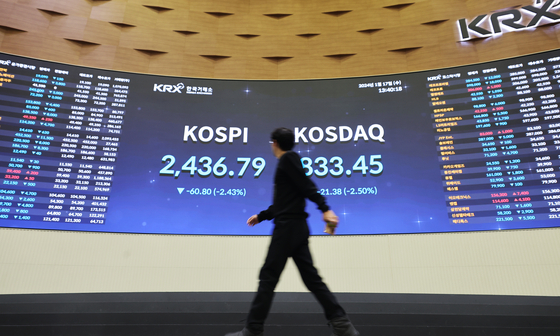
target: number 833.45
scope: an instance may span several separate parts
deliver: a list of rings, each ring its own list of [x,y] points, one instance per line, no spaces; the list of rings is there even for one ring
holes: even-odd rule
[[[344,175],[350,176],[354,173],[358,173],[363,176],[370,175],[380,175],[383,171],[383,164],[381,161],[381,155],[370,155],[368,160],[366,159],[366,155],[361,155],[353,164],[351,169],[349,168],[344,169],[344,160],[338,156],[334,156],[329,159],[322,157],[318,157],[313,160],[307,156],[300,159],[307,176],[314,175],[320,177],[326,177],[330,172],[330,175],[336,177]]]

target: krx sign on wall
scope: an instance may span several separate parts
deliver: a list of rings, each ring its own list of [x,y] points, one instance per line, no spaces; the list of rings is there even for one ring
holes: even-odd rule
[[[534,28],[543,25],[556,23],[560,22],[560,0],[536,0],[534,5],[530,5],[524,6],[519,9],[509,9],[495,12],[491,14],[483,14],[479,15],[470,22],[465,18],[458,20],[461,41],[466,41],[475,38],[488,37],[508,32]]]

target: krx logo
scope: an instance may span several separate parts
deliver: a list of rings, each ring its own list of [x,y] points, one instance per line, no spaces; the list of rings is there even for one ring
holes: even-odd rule
[[[560,0],[536,0],[534,5],[542,5],[539,7],[530,5],[522,7],[521,10],[513,9],[496,12],[490,15],[490,25],[489,30],[480,26],[483,21],[487,18],[487,14],[480,15],[470,22],[463,18],[458,21],[459,28],[461,33],[461,40],[464,41],[477,37],[487,37],[502,33],[502,30],[511,31],[526,29],[538,26],[543,18],[548,19],[548,23],[555,23],[560,22],[560,15],[550,11],[560,7]],[[526,24],[523,23],[524,14],[532,15],[531,20]],[[475,36],[471,36],[472,32]]]
[[[155,92],[159,92],[178,93],[182,93],[182,91],[180,91],[186,87],[183,83],[179,83],[175,85],[155,84],[154,85],[153,91]]]

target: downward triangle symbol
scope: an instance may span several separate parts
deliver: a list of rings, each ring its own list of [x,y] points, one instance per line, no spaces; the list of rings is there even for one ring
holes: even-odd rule
[[[177,188],[177,189],[180,195],[181,193],[182,195],[182,191],[183,192],[185,188]]]

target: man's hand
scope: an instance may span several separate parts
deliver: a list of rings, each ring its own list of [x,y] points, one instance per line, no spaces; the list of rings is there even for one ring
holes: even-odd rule
[[[337,215],[331,210],[329,210],[323,213],[323,219],[327,224],[331,224],[332,225],[337,226],[339,222],[339,219]]]
[[[259,223],[258,216],[259,215],[254,215],[250,217],[247,221],[247,225],[249,226],[253,226]]]
[[[334,236],[335,230],[339,222],[339,219],[337,215],[331,210],[330,210],[323,213],[323,219],[326,223],[325,232]]]

